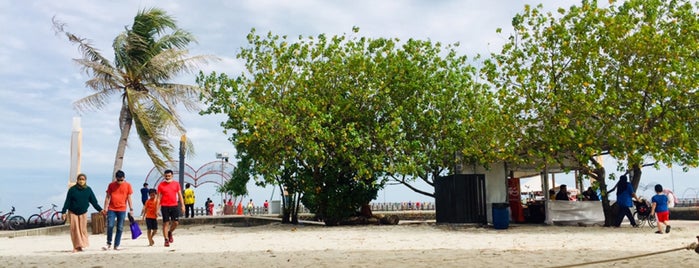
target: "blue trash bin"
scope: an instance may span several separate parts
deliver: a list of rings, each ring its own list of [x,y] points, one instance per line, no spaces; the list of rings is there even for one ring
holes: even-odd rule
[[[509,203],[492,203],[492,211],[493,227],[496,229],[507,229],[509,226]]]

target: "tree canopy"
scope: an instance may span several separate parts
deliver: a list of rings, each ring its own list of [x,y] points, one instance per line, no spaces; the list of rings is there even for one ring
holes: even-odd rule
[[[640,169],[644,164],[662,163],[695,166],[699,163],[696,108],[697,102],[697,54],[699,27],[697,20],[697,8],[688,1],[630,0],[617,5],[614,0],[609,7],[599,7],[596,1],[582,1],[581,5],[559,10],[557,14],[541,12],[541,6],[526,7],[524,12],[514,17],[512,23],[515,32],[499,54],[493,54],[485,69],[489,79],[498,91],[498,98],[506,112],[513,118],[514,127],[521,130],[517,139],[523,156],[560,164],[573,163],[568,169],[577,169],[600,183],[606,208],[608,203],[604,181],[605,170],[594,156],[607,154],[620,161],[620,171],[633,170],[635,188],[640,178]]]
[[[259,37],[254,30],[248,35],[249,47],[242,49],[238,56],[246,61],[246,72],[234,78],[215,73],[199,77],[199,84],[207,89],[212,97],[205,100],[210,106],[204,113],[226,113],[230,118],[221,125],[229,132],[238,152],[250,158],[252,170],[271,183],[282,177],[287,178],[286,184],[307,195],[304,202],[312,200],[342,199],[337,192],[346,190],[343,195],[363,197],[346,202],[355,207],[369,202],[389,176],[407,184],[415,178],[432,178],[455,166],[457,153],[470,163],[484,160],[483,156],[493,154],[492,123],[496,118],[491,94],[472,80],[477,70],[469,65],[466,57],[457,55],[452,45],[443,48],[440,43],[410,39],[404,42],[396,39],[337,36],[300,37],[297,41],[271,34]],[[315,212],[323,216],[330,204],[317,204],[320,210]],[[291,169],[295,176],[283,176]],[[343,211],[353,211],[343,206]]]

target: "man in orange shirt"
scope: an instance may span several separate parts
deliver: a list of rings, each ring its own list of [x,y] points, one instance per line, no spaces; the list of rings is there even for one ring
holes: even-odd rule
[[[105,199],[105,208],[107,208],[107,244],[101,249],[106,250],[111,249],[112,243],[112,236],[115,223],[117,228],[116,235],[114,238],[114,250],[119,250],[120,242],[123,231],[123,226],[128,204],[129,213],[133,213],[133,209],[131,195],[133,192],[131,185],[125,181],[125,173],[119,169],[115,175],[116,181],[111,182],[108,186]]]
[[[180,184],[176,181],[173,180],[173,170],[165,170],[164,175],[164,181],[158,184],[157,191],[157,207],[160,209],[163,220],[163,233],[165,241],[163,246],[168,247],[173,243],[173,231],[178,227],[178,220],[180,213],[184,214],[185,212],[184,201]],[[179,205],[181,210],[177,210]]]

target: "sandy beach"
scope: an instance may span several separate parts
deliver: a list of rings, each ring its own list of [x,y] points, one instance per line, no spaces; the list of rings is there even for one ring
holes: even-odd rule
[[[101,251],[107,235],[90,235],[91,246],[83,252],[72,253],[69,234],[0,238],[0,267],[164,267],[168,265],[172,267],[553,267],[628,257],[685,247],[696,241],[699,234],[699,221],[674,221],[670,234],[657,235],[651,227],[633,228],[627,225],[620,228],[529,225],[512,225],[504,230],[458,225],[439,225],[429,223],[389,226],[356,226],[328,227],[316,225],[284,225],[277,223],[259,226],[235,227],[229,224],[211,225],[184,225],[175,232],[174,243],[164,248],[161,235],[157,237],[155,246],[149,247],[144,235],[135,240],[130,240],[130,232],[126,229],[120,250]],[[575,267],[656,267],[661,264],[666,267],[699,267],[699,254],[689,250],[677,250],[668,253]]]

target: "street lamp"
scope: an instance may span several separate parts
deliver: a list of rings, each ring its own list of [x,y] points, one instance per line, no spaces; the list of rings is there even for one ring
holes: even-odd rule
[[[224,183],[224,162],[228,162],[229,157],[227,152],[217,152],[216,154],[216,158],[219,159],[221,159],[221,187],[223,187]],[[221,205],[225,204],[224,195],[223,197],[223,192],[221,192]]]

